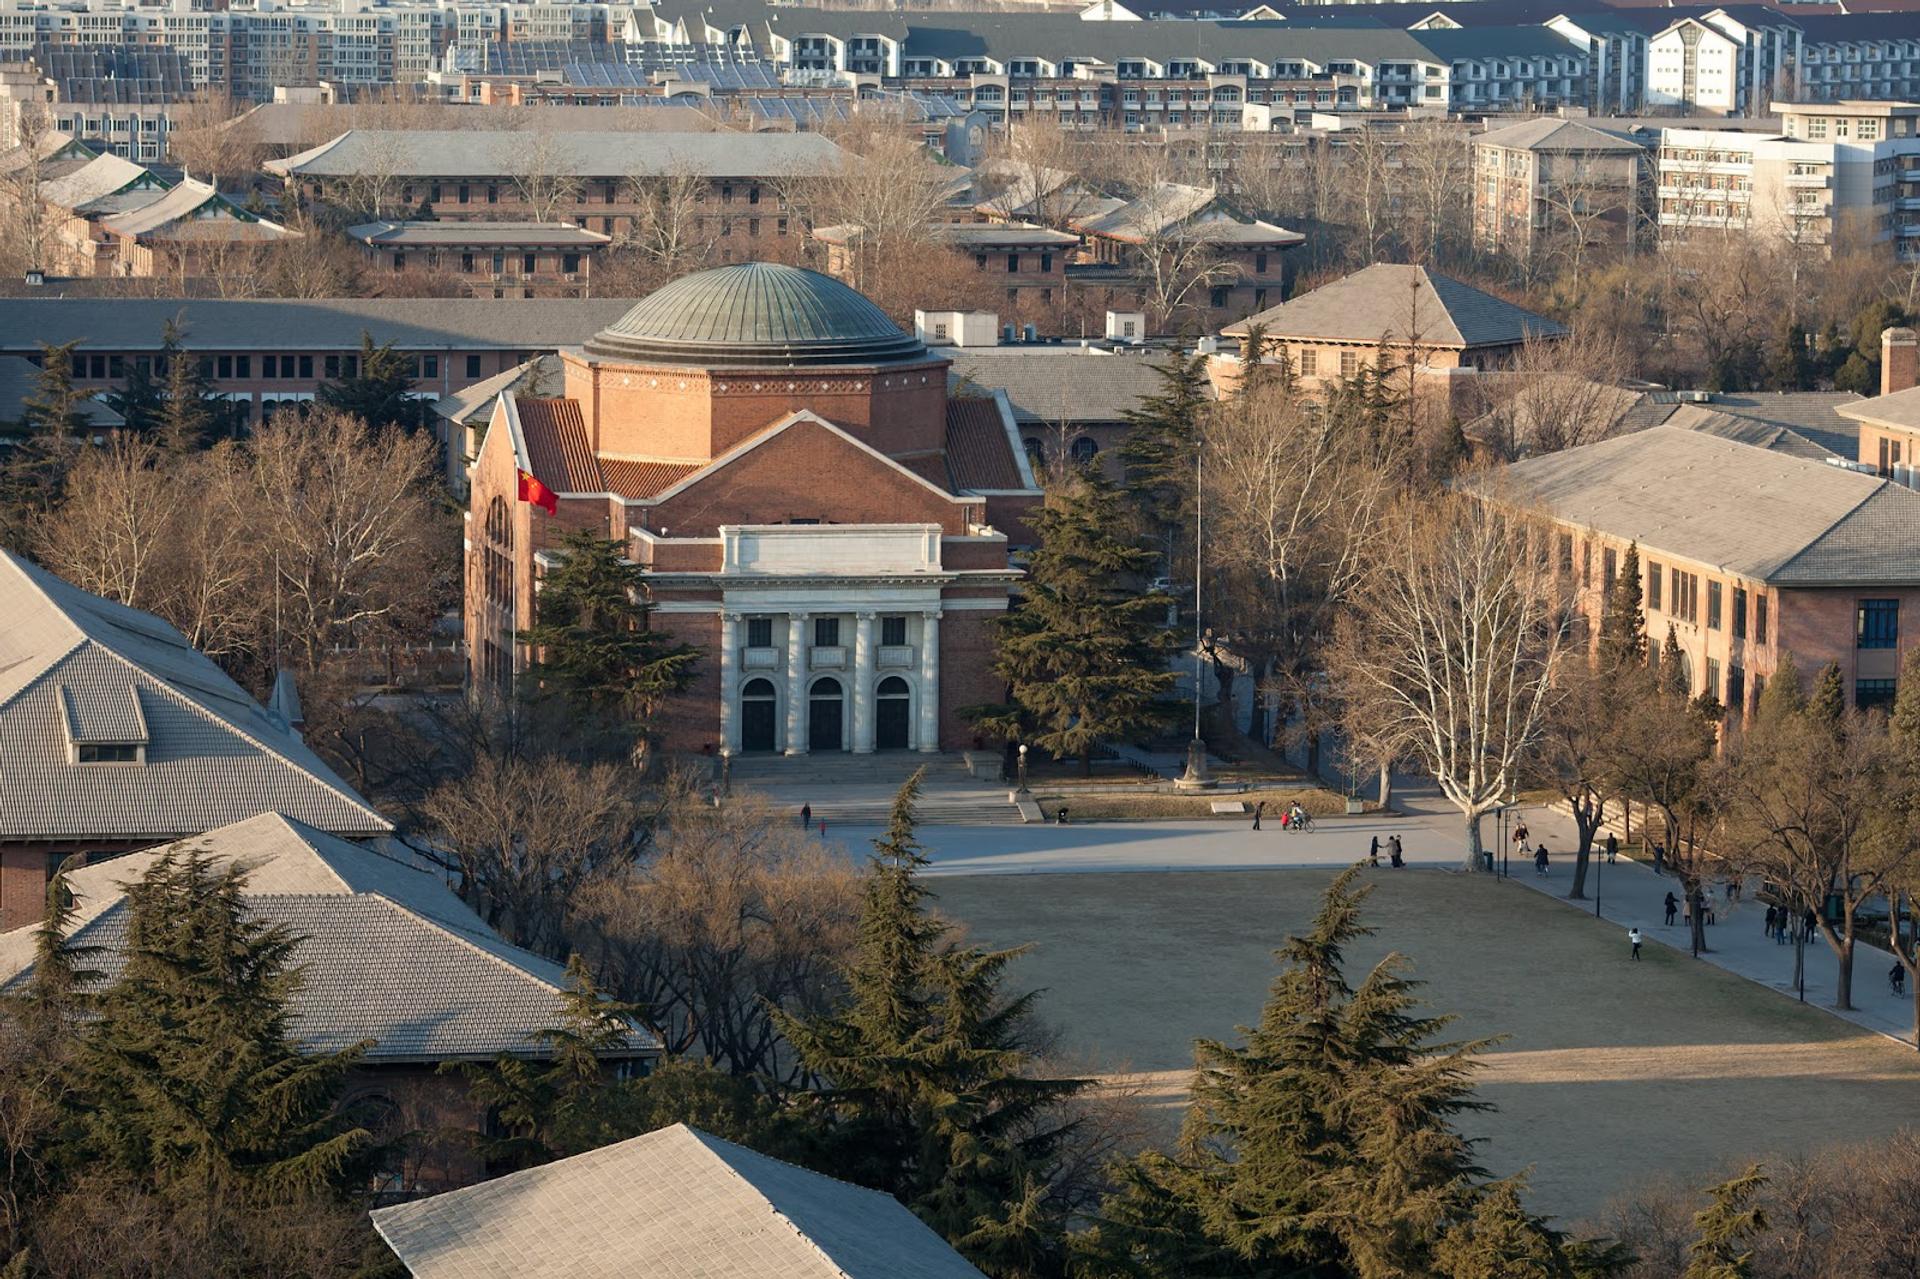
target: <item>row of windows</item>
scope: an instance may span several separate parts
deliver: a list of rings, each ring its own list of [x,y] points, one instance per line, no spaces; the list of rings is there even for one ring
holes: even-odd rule
[[[813,647],[839,647],[841,643],[841,619],[837,617],[814,617],[813,622]],[[887,615],[880,618],[880,642],[882,646],[896,647],[907,645],[907,618],[903,615]],[[752,648],[769,648],[773,646],[773,617],[750,617],[746,619],[746,646]]]
[[[521,275],[531,276],[538,273],[538,255],[534,253],[517,254]],[[581,255],[577,253],[566,253],[561,256],[560,270],[569,274],[579,272],[581,264]],[[514,255],[495,253],[490,256],[490,272],[495,275],[505,274],[509,257]],[[474,274],[481,255],[463,252],[460,256],[460,271],[465,274]],[[394,252],[391,257],[394,272],[401,272],[406,269],[407,255],[403,252]],[[430,253],[428,266],[438,267],[438,253]]]
[[[317,368],[322,379],[334,380],[359,376],[359,356],[355,354],[334,354],[316,358],[310,354],[266,354],[259,357],[260,377],[264,380],[314,380]],[[167,359],[163,356],[124,356],[117,354],[74,354],[71,359],[71,375],[78,380],[117,381],[127,377],[129,367],[154,378],[167,376]],[[216,380],[248,380],[254,378],[254,358],[250,353],[197,357],[201,376]],[[439,378],[441,369],[441,356],[433,353],[404,356],[413,378]],[[479,355],[464,356],[465,377],[473,380],[483,375],[483,358]]]

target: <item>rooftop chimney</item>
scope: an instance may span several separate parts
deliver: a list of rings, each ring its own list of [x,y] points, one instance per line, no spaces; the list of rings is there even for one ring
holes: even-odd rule
[[[1885,395],[1920,386],[1920,337],[1914,329],[1903,327],[1890,327],[1883,330],[1881,337],[1881,394]]]

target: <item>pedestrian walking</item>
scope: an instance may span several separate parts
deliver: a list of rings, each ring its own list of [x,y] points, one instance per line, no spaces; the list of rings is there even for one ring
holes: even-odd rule
[[[1897,958],[1889,972],[1889,978],[1892,994],[1896,997],[1904,996],[1905,967]]]
[[[1662,841],[1656,840],[1653,843],[1653,868],[1656,875],[1664,875],[1664,863],[1665,849]]]
[[[1802,923],[1803,934],[1806,940],[1810,941],[1814,938],[1818,925],[1818,919],[1814,911],[1810,908],[1805,911]]]
[[[1670,891],[1665,894],[1664,904],[1665,912],[1665,926],[1673,926],[1679,905],[1675,895]]]
[[[1789,910],[1782,904],[1778,909],[1773,933],[1775,944],[1780,947],[1788,944],[1789,920]]]
[[[1549,876],[1549,853],[1543,841],[1536,849],[1534,857],[1534,863],[1537,876],[1544,877]]]
[[[1258,832],[1261,828],[1261,823],[1264,806],[1264,800],[1257,802],[1253,812],[1252,829]]]
[[[1513,837],[1515,843],[1523,849],[1530,840],[1530,832],[1523,819],[1515,826]]]
[[[1368,858],[1368,865],[1377,869],[1379,865],[1380,842],[1377,835],[1371,837]]]
[[[1628,933],[1631,949],[1630,957],[1632,961],[1638,962],[1641,957],[1641,950],[1643,939],[1640,931],[1636,926],[1629,929]]]
[[[1687,892],[1683,898],[1682,911],[1682,924],[1690,929],[1693,923],[1695,896],[1692,892]]]
[[[818,824],[818,834],[823,841],[827,835],[827,824],[825,820],[821,819]]]
[[[1764,935],[1770,939],[1773,935],[1777,924],[1778,912],[1774,906],[1769,905],[1766,910],[1764,918]]]
[[[1609,832],[1605,844],[1606,858],[1609,863],[1616,863],[1620,843],[1615,833]]]
[[[810,806],[810,802],[803,804],[800,814],[801,824],[804,831],[810,829],[812,825],[812,811]]]
[[[1392,868],[1402,868],[1404,864],[1401,840],[1396,833],[1390,839],[1389,845],[1390,849],[1390,864]]]

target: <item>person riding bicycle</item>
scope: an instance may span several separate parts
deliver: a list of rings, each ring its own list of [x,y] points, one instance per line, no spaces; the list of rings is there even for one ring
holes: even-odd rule
[[[1289,805],[1287,825],[1289,829],[1299,830],[1304,828],[1308,823],[1308,816],[1304,808],[1297,800]]]

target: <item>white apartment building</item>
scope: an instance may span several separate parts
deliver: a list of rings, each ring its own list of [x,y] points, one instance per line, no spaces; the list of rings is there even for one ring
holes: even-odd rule
[[[1782,131],[1766,134],[1680,128],[1663,130],[1657,160],[1657,218],[1663,244],[1704,231],[1763,234],[1823,250],[1845,240],[1893,244],[1903,257],[1920,250],[1920,103],[1843,102],[1781,104]]]
[[[1649,108],[1670,107],[1727,114],[1760,114],[1767,110],[1776,96],[1787,97],[1800,50],[1800,31],[1786,18],[1761,24],[1742,21],[1719,9],[1697,18],[1687,17],[1676,21],[1648,40],[1645,101]]]

